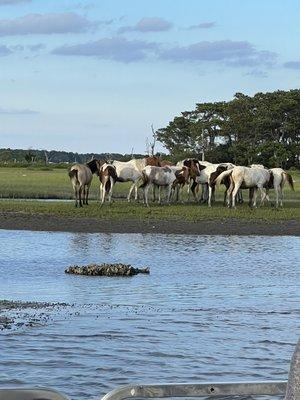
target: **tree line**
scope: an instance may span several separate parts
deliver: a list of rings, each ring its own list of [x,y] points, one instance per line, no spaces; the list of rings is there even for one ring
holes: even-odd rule
[[[178,160],[187,157],[194,157],[207,160],[211,162],[231,162],[238,165],[249,165],[253,163],[258,163],[270,167],[278,166],[286,169],[300,166],[300,89],[286,91],[277,91],[270,93],[258,93],[253,96],[249,96],[241,93],[236,93],[233,100],[208,103],[197,103],[195,110],[182,112],[180,116],[176,116],[165,128],[158,129],[156,133],[158,139],[167,149],[174,160]]]
[[[65,163],[69,164],[76,163],[85,163],[94,158],[105,160],[106,159],[110,160],[113,159],[123,161],[129,161],[132,157],[139,158],[145,156],[140,154],[130,154],[108,153],[81,153],[71,152],[52,150],[52,151],[32,149],[18,149],[2,148],[0,151],[0,164],[26,164],[45,164],[43,165]]]

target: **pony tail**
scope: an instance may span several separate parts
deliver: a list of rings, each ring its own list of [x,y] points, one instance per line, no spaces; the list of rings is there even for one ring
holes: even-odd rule
[[[108,194],[111,188],[112,183],[111,181],[111,177],[109,176],[107,176],[107,179],[105,183],[105,188],[104,186],[106,194]]]
[[[73,169],[69,171],[68,174],[71,180],[74,178],[76,179],[76,183],[79,184],[78,177],[78,171],[77,169]]]
[[[293,191],[295,191],[294,184],[292,176],[288,173],[285,172],[285,175],[288,183],[290,187]]]
[[[274,188],[274,175],[272,171],[270,170],[269,169],[270,177],[267,185],[267,189],[271,189]],[[283,183],[283,180],[282,181]]]

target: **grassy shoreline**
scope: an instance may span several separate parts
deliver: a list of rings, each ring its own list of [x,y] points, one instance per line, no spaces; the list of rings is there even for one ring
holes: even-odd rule
[[[149,209],[140,203],[128,203],[125,201],[116,201],[110,205],[106,204],[101,208],[98,202],[92,201],[89,206],[81,208],[75,208],[73,202],[66,202],[54,201],[56,202],[21,200],[6,200],[0,202],[0,213],[19,213],[33,215],[52,215],[57,217],[70,218],[91,218],[99,220],[108,220],[163,221],[182,221],[195,222],[205,220],[226,220],[235,219],[259,221],[300,220],[300,204],[295,202],[288,202],[283,209],[276,209],[270,206],[259,207],[255,209],[250,209],[247,204],[239,205],[236,210],[224,207],[219,203],[210,208],[206,205],[201,205],[193,203],[181,204],[162,205],[152,204]]]

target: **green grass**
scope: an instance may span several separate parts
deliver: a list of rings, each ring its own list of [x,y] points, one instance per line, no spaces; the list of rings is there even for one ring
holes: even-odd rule
[[[75,208],[73,202],[59,202],[61,201],[50,202],[17,200],[4,200],[0,202],[0,212],[12,212],[34,214],[49,214],[63,217],[90,218],[120,220],[161,220],[178,221],[182,220],[194,222],[204,220],[219,220],[231,218],[253,220],[263,220],[267,221],[296,219],[300,219],[300,206],[298,203],[290,202],[282,209],[276,209],[273,207],[267,206],[255,209],[251,209],[246,205],[239,205],[236,210],[226,208],[219,204],[209,209],[207,205],[191,204],[193,203],[185,204],[160,205],[153,204],[149,209],[140,203],[128,203],[125,201],[116,201],[110,205],[106,204],[101,208],[98,202],[94,201],[88,206],[81,208]]]
[[[27,168],[20,168],[0,167],[0,197],[5,198],[43,199],[69,199],[73,198],[73,193],[68,174],[66,169],[55,169],[51,170]],[[117,184],[116,187],[115,193],[117,197],[125,197],[128,192],[129,184]],[[91,185],[90,198],[94,199],[98,198],[99,189],[98,178],[94,177]]]
[[[129,184],[116,184],[114,194],[117,199],[110,207],[107,203],[101,209],[99,203],[93,200],[88,207],[75,209],[74,202],[47,202],[23,200],[6,200],[0,201],[0,212],[19,212],[33,214],[48,214],[66,217],[83,217],[120,220],[132,219],[141,221],[148,220],[178,220],[193,221],[235,218],[239,219],[272,221],[277,220],[300,219],[300,171],[292,171],[292,176],[296,182],[295,187],[297,191],[293,192],[288,188],[285,189],[285,200],[284,209],[275,210],[271,205],[251,210],[246,204],[238,205],[237,210],[232,210],[222,206],[223,190],[222,186],[217,193],[217,202],[211,209],[204,205],[192,203],[165,205],[152,204],[150,208],[146,208],[140,203],[128,203],[120,198],[125,198],[128,192]],[[72,190],[67,171],[63,169],[55,169],[51,170],[1,167],[0,172],[0,197],[12,199],[69,199],[73,198]],[[98,199],[98,178],[94,177],[91,189],[91,199]],[[275,192],[270,191],[272,200]],[[184,190],[184,199],[186,202],[186,190]],[[247,196],[245,192],[245,201],[247,201]]]

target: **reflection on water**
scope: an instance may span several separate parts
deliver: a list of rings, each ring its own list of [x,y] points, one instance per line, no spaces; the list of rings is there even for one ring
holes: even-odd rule
[[[253,380],[258,379],[286,379],[290,356],[299,334],[299,261],[300,239],[289,237],[242,237],[122,234],[80,234],[13,231],[0,231],[1,254],[0,259],[0,286],[1,298],[9,299],[66,302],[74,305],[65,312],[58,314],[53,321],[43,326],[1,333],[0,386],[19,385],[40,385],[54,387],[77,399],[94,398],[120,385],[141,382]],[[64,270],[68,265],[96,262],[115,262],[119,261],[141,267],[150,266],[151,276],[140,275],[130,278],[97,278],[65,275]]]

